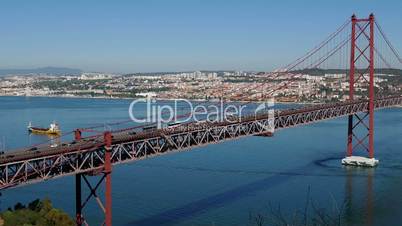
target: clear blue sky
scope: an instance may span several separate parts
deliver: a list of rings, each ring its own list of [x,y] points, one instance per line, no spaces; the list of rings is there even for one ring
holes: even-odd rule
[[[382,26],[399,51],[402,52],[402,0],[330,0],[326,1],[308,0],[241,0],[135,0],[131,1],[71,0],[62,1],[48,0],[2,0],[0,4],[0,68],[26,68],[48,66],[58,66],[78,68],[89,71],[129,72],[202,70],[232,69],[239,70],[270,70],[281,66],[291,61],[322,40],[355,13],[359,16],[366,16],[373,11]]]

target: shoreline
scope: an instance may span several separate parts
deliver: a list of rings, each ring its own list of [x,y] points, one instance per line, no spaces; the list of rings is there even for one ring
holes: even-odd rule
[[[49,95],[35,95],[31,96],[19,95],[0,95],[0,97],[21,97],[28,98],[32,97],[47,98],[54,98],[75,99],[90,99],[111,100],[131,100],[145,98],[143,97],[139,97],[135,98],[129,97],[108,97],[102,96],[98,97],[78,96],[71,96]],[[325,102],[292,102],[274,101],[274,103],[283,104],[309,105],[314,105],[325,104]],[[185,99],[187,100],[197,102],[205,102],[218,103],[221,101],[219,100],[191,99]],[[182,100],[185,98],[175,98],[177,99],[169,98],[151,98],[153,99],[163,101],[169,101]],[[261,103],[264,101],[254,101],[252,102],[244,100],[245,101],[237,101],[225,100],[222,102],[227,102],[248,103]]]

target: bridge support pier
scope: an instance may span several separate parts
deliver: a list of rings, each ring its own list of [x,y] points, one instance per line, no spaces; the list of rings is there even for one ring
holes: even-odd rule
[[[82,226],[83,221],[82,210],[82,195],[81,180],[82,174],[76,174],[75,177],[75,182],[76,202],[76,225],[78,226]],[[78,142],[81,140],[81,132],[78,128],[76,131],[75,129],[75,141]],[[81,160],[79,157],[78,163],[81,164]]]
[[[111,161],[111,151],[112,137],[111,132],[105,132],[104,136],[105,144],[105,168],[104,166],[105,182],[106,186],[105,193],[105,207],[106,205],[105,212],[105,225],[107,226],[111,226],[112,224],[112,204],[111,183],[111,174],[112,170]]]
[[[367,166],[375,166],[379,163],[374,157],[374,91],[374,33],[374,16],[372,13],[369,18],[359,19],[354,15],[352,16],[351,21],[352,28],[351,35],[351,44],[349,82],[349,100],[354,101],[355,84],[357,83],[361,86],[367,87],[368,93],[368,100],[367,111],[362,114],[350,114],[348,118],[347,156],[342,160],[342,164],[348,165]],[[353,152],[360,148],[368,152],[368,158],[357,156],[353,156]]]
[[[81,180],[81,174],[77,174],[75,175],[76,191],[76,225],[78,226],[82,226],[83,221],[82,212],[82,205]]]
[[[104,135],[105,148],[104,163],[104,168],[100,170],[96,170],[89,173],[83,174],[76,174],[75,178],[76,196],[76,226],[88,225],[82,211],[91,198],[95,199],[98,205],[104,214],[104,223],[101,225],[112,226],[112,205],[111,182],[111,175],[112,171],[111,158],[111,151],[112,137],[111,132],[105,132]],[[89,194],[82,203],[82,181],[84,181],[90,191]],[[105,197],[103,203],[97,192],[102,182],[105,182]],[[97,176],[101,174],[101,178],[94,184],[91,183],[87,176]]]

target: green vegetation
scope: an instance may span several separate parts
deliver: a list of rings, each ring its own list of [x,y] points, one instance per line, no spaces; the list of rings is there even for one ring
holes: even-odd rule
[[[110,80],[106,79],[94,80],[82,80],[75,78],[76,79],[66,80],[42,80],[35,82],[32,86],[32,88],[36,89],[40,89],[45,87],[50,89],[51,90],[63,90],[61,89],[70,90],[87,90],[91,88],[94,89],[104,89],[105,87],[103,84]]]
[[[7,211],[1,213],[0,216],[4,222],[4,226],[67,226],[71,226],[75,225],[74,220],[66,213],[59,209],[54,208],[50,200],[46,199],[42,200],[37,199],[25,206],[21,203],[17,203],[14,207],[14,209],[9,208]]]
[[[237,77],[224,77],[224,82],[231,83],[243,83],[252,82],[256,81],[256,79],[248,76],[239,76]],[[267,80],[267,78],[263,78],[266,80]]]

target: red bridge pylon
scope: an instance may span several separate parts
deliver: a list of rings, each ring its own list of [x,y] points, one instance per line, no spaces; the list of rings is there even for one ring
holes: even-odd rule
[[[348,122],[347,156],[342,162],[344,164],[350,165],[373,166],[377,165],[379,161],[374,158],[374,100],[375,96],[374,83],[374,27],[375,21],[374,16],[372,13],[369,18],[359,19],[354,15],[352,16],[351,21],[352,28],[351,35],[351,54],[350,58],[349,87],[349,100],[354,100],[355,96],[355,92],[359,91],[359,96],[363,96],[368,94],[368,101],[367,112],[360,114],[355,114],[349,115]],[[362,157],[357,157],[353,156],[354,151],[359,149],[362,149],[368,152],[368,158]],[[362,90],[367,87],[367,94],[363,94]],[[355,89],[359,86],[359,90]]]
[[[76,184],[76,226],[88,225],[88,224],[83,213],[83,209],[86,205],[90,199],[95,199],[98,205],[101,209],[105,216],[104,221],[102,225],[108,226],[112,226],[112,210],[111,177],[112,170],[111,157],[111,153],[112,135],[110,131],[104,132],[104,167],[100,171],[87,173],[82,173],[76,174],[75,178]],[[83,203],[82,196],[82,185],[81,187],[82,178],[85,183],[90,191]],[[102,201],[97,193],[102,182],[105,182],[105,194],[104,203]],[[88,180],[87,176],[99,176],[100,174],[100,178],[95,185],[91,184],[90,180]],[[75,134],[75,139],[78,143],[81,139],[81,131],[76,129]]]

